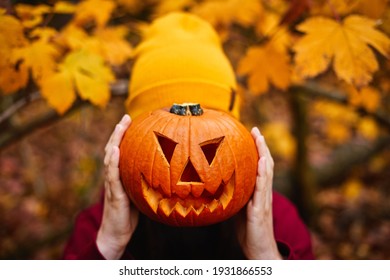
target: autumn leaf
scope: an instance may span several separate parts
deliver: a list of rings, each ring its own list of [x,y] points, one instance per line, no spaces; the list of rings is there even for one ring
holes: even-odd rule
[[[332,102],[324,101],[316,101],[313,105],[313,114],[324,119],[323,133],[327,136],[327,138],[331,143],[335,144],[339,144],[343,143],[352,137],[352,133],[351,129],[356,126],[359,122],[359,117],[357,113],[351,108],[343,105]]]
[[[128,41],[125,40],[125,37],[128,32],[127,28],[124,26],[119,26],[117,27],[103,28],[95,31],[94,36],[90,37],[88,42],[86,48],[96,49],[96,53],[100,54],[107,62],[113,65],[121,65],[128,59],[132,56],[133,52],[132,48]]]
[[[121,65],[132,56],[133,52],[132,46],[130,44],[125,38],[129,30],[125,26],[107,27],[97,28],[92,35],[87,34],[84,30],[74,25],[68,25],[61,33],[57,40],[58,43],[67,47],[73,50],[83,49],[89,52],[94,53],[103,57],[105,61],[106,61],[112,65]]]
[[[362,190],[364,187],[360,181],[354,178],[350,179],[341,186],[341,188],[346,198],[353,201],[354,200],[359,197],[359,196],[362,192]]]
[[[99,56],[82,50],[72,52],[66,56],[65,60],[59,67],[59,71],[51,76],[43,80],[41,86],[42,95],[46,98],[49,104],[53,107],[61,114],[70,108],[76,98],[75,89],[82,99],[88,100],[95,105],[103,107],[107,104],[110,96],[110,90],[109,83],[114,80],[114,76],[110,69],[104,65],[103,59]],[[58,89],[61,89],[59,93]]]
[[[63,14],[71,14],[75,12],[76,10],[76,5],[70,2],[66,1],[57,1],[54,5],[53,11],[54,13]]]
[[[0,88],[1,92],[7,94],[12,93],[23,87],[27,84],[28,78],[28,72],[26,67],[22,65],[15,65],[12,61],[10,55],[13,48],[22,47],[27,44],[27,40],[24,36],[22,23],[15,18],[11,16],[0,13]]]
[[[248,84],[250,91],[257,95],[268,91],[271,83],[272,84],[279,89],[285,90],[290,84],[291,73],[289,63],[289,57],[286,52],[284,52],[274,46],[271,41],[263,46],[253,47],[249,48],[246,54],[239,63],[237,72],[241,75],[248,75]]]
[[[374,28],[376,24],[373,20],[360,16],[354,15],[350,15],[342,22],[338,22],[329,18],[319,17],[310,18],[298,26],[297,29],[305,34],[293,47],[296,53],[295,57],[296,69],[297,75],[303,78],[313,77],[325,71],[331,63],[336,74],[339,78],[359,87],[367,85],[372,80],[372,75],[378,68],[378,63],[374,53],[370,46],[378,51],[385,56],[389,55],[390,47],[390,39],[385,35]]]
[[[311,10],[311,14],[319,16],[317,15],[332,17],[341,17],[345,15],[349,14],[355,11],[358,7],[361,0],[317,0],[315,1],[310,1]]]
[[[290,132],[288,127],[285,123],[281,122],[271,122],[266,124],[261,127],[261,132],[264,136],[267,142],[272,153],[287,159],[290,160],[295,156],[296,150],[296,143],[295,139]]]
[[[191,11],[196,14],[210,22],[213,26],[217,27],[222,26],[226,27],[233,23],[237,23],[247,27],[255,23],[261,14],[263,10],[262,6],[260,1],[254,0],[248,0],[244,1],[238,0],[229,0],[225,1],[217,0],[210,0],[202,3],[196,6]]]
[[[28,28],[32,28],[40,24],[43,20],[43,15],[51,12],[51,7],[43,4],[39,5],[38,5],[19,4],[15,6],[15,10],[18,17],[21,21],[24,27]]]
[[[190,8],[191,7],[195,4],[195,0],[159,0],[154,11],[154,17],[158,17],[168,13],[170,12],[179,11]]]
[[[340,144],[345,142],[349,139],[351,138],[351,127],[346,125],[345,123],[340,122],[340,120],[328,120],[325,127],[325,132],[330,141],[336,144]]]
[[[79,3],[76,10],[75,14],[74,23],[80,26],[83,26],[88,23],[93,22],[99,27],[105,26],[111,16],[111,14],[114,9],[116,5],[114,1],[104,0],[86,0]]]
[[[52,28],[48,27],[37,27],[39,28],[35,28],[29,32],[29,38],[35,40],[39,40],[48,43],[58,34],[56,30]]]
[[[378,107],[380,103],[381,97],[381,96],[378,90],[372,87],[365,87],[359,90],[354,87],[350,86],[351,87],[347,87],[348,99],[350,104],[357,107],[361,107],[365,109],[369,112],[374,112]]]
[[[46,99],[49,105],[55,109],[58,113],[62,114],[69,109],[76,99],[76,94],[74,89],[72,73],[66,68],[62,68],[60,71],[45,79],[41,84],[41,92],[42,96]]]
[[[131,0],[117,0],[118,4],[122,7],[125,8],[126,11],[133,14],[138,12],[144,7],[146,3],[145,2],[147,1]]]
[[[304,78],[309,77],[313,77],[325,71],[332,62],[333,68],[339,78],[344,80],[359,87],[367,85],[372,80],[372,75],[378,68],[378,63],[372,50],[368,45],[373,47],[387,57],[390,50],[390,39],[380,32],[374,29],[375,21],[369,19],[364,17],[352,15],[348,17],[341,23],[328,18],[319,17],[311,18],[299,25],[297,29],[307,34],[293,46],[296,53],[295,58],[297,75]]]
[[[44,41],[45,40],[39,40],[25,46],[21,48],[17,48],[12,51],[12,59],[15,63],[15,64],[19,63],[25,65],[29,69],[31,69],[33,79],[38,84],[45,78],[53,73],[56,67],[56,60],[59,55],[59,51],[54,45]]]
[[[377,124],[373,119],[369,117],[365,117],[358,123],[357,127],[357,131],[365,138],[369,140],[373,140],[377,138],[379,134],[379,128]]]
[[[388,5],[388,0],[361,0],[358,5],[357,10],[360,13],[374,19],[378,19],[382,17]]]

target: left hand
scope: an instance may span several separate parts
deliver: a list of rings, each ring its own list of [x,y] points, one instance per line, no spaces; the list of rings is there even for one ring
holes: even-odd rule
[[[255,141],[259,157],[255,190],[252,197],[249,201],[247,205],[245,218],[241,219],[238,224],[238,239],[241,247],[245,255],[248,259],[283,259],[278,251],[273,229],[272,202],[272,190],[273,172],[274,164],[273,159],[263,137],[258,128],[253,128],[251,133]]]

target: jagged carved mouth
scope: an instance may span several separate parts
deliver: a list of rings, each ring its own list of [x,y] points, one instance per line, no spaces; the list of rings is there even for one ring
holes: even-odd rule
[[[233,197],[235,181],[235,175],[234,173],[227,183],[222,182],[215,193],[212,194],[204,190],[199,197],[194,197],[191,193],[184,199],[174,194],[169,197],[165,197],[159,187],[155,188],[150,186],[146,181],[142,175],[141,178],[142,191],[146,200],[154,212],[157,213],[159,208],[168,218],[174,210],[175,211],[185,218],[192,210],[196,215],[200,215],[205,209],[209,209],[210,213],[214,212],[220,205],[224,210],[228,205]]]

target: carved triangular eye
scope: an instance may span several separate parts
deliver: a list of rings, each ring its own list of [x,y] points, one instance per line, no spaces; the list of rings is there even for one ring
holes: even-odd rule
[[[202,150],[209,164],[210,165],[211,165],[215,157],[217,151],[221,143],[223,142],[224,136],[221,137],[206,141],[200,144]]]
[[[176,142],[164,136],[159,133],[155,132],[155,134],[156,136],[161,149],[168,163],[170,164],[175,148],[177,144]]]

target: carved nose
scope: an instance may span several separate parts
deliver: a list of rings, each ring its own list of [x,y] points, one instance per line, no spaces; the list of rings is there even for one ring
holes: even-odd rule
[[[181,176],[180,181],[182,183],[186,183],[195,182],[202,183],[201,179],[199,175],[195,169],[190,159],[189,158]]]

